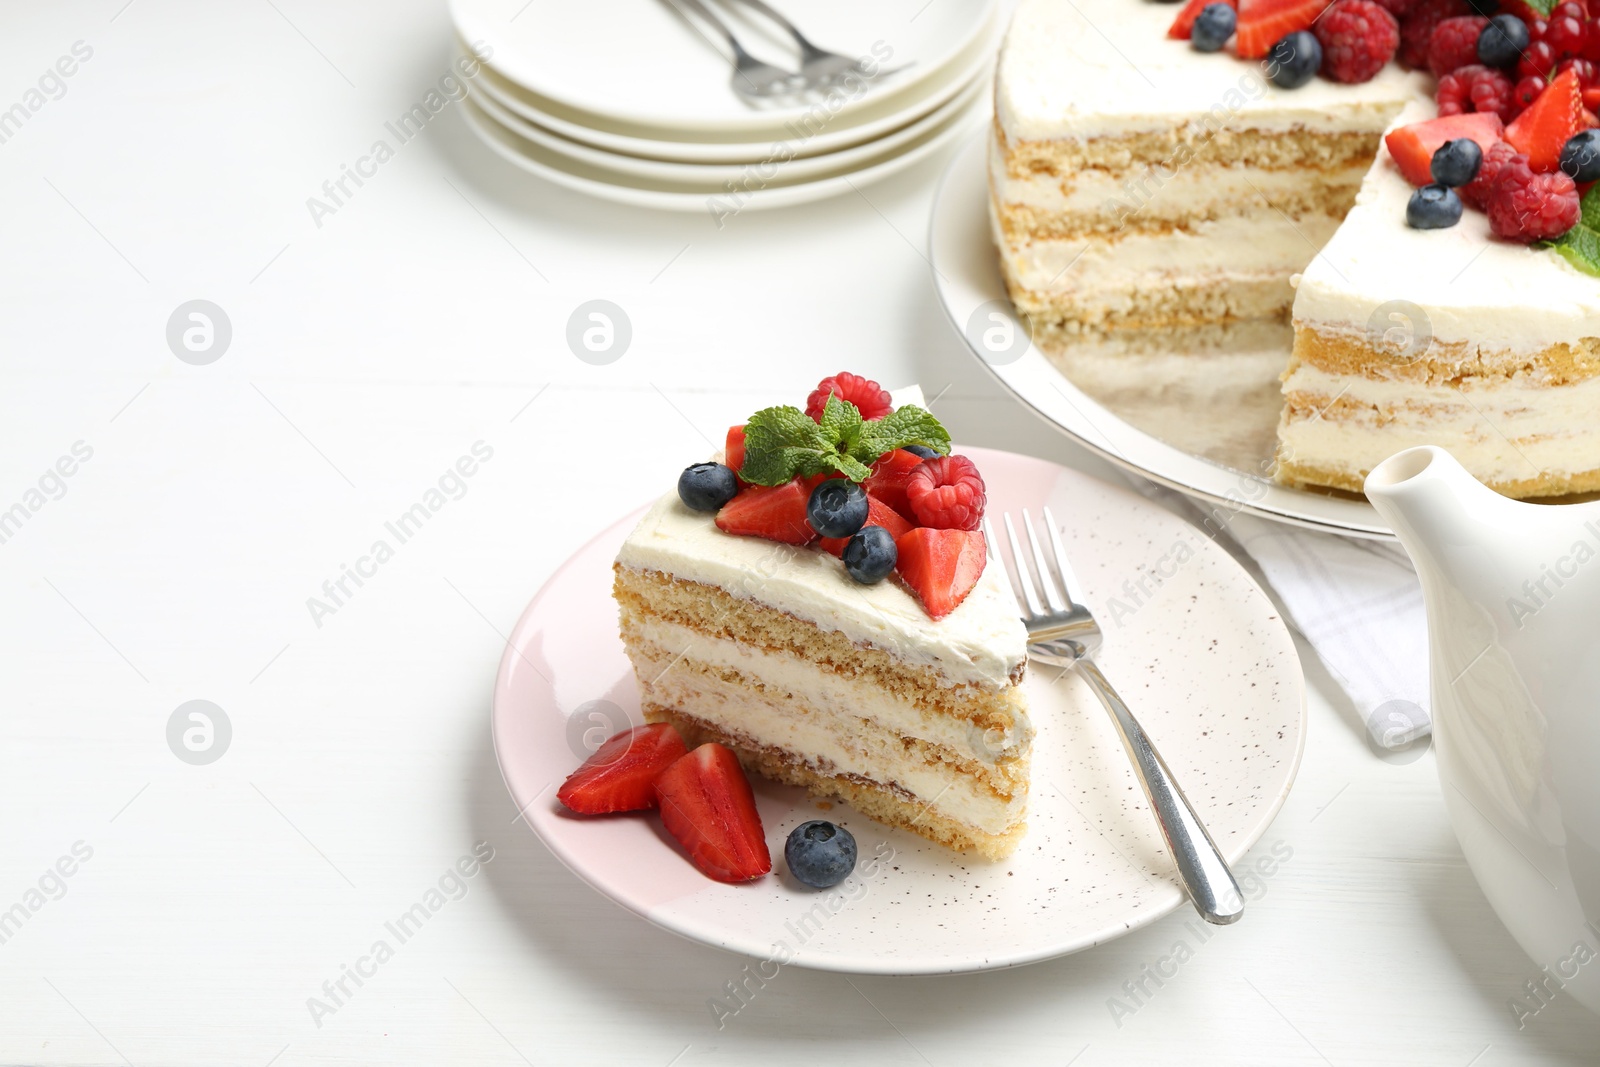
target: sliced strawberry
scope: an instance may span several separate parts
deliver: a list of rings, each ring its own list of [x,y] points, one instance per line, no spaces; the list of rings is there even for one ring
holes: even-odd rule
[[[913,519],[906,493],[906,483],[910,475],[923,461],[921,457],[904,449],[898,449],[880,456],[872,465],[872,474],[862,484],[871,496],[875,496],[908,520]]]
[[[1490,112],[1476,112],[1448,116],[1411,124],[1390,131],[1385,138],[1385,144],[1404,177],[1413,185],[1422,186],[1432,182],[1431,163],[1434,154],[1446,141],[1462,138],[1474,140],[1486,153],[1490,147],[1503,139],[1504,125],[1498,114]]]
[[[1235,48],[1239,57],[1255,59],[1266,56],[1274,44],[1288,34],[1309,28],[1332,0],[1240,0],[1236,31]]]
[[[919,598],[930,617],[936,620],[945,617],[961,603],[975,586],[985,567],[986,551],[983,535],[979,532],[950,529],[916,528],[897,539],[898,561],[896,567],[901,579]]]
[[[1506,128],[1504,139],[1528,156],[1530,168],[1536,173],[1549,173],[1558,168],[1561,149],[1574,134],[1585,128],[1584,109],[1581,86],[1577,72],[1570,68],[1557,76],[1539,97]]]
[[[1237,0],[1188,0],[1178,14],[1167,33],[1168,39],[1189,40],[1194,23],[1203,9],[1211,3],[1224,1],[1228,6],[1237,8]]]
[[[704,874],[721,882],[741,882],[764,875],[771,870],[771,860],[751,788],[734,752],[718,743],[707,743],[680,758],[657,777],[656,784],[663,824]]]
[[[869,510],[864,527],[874,525],[884,527],[897,542],[899,537],[913,529],[913,525],[885,503],[868,492]],[[836,556],[841,556],[850,538],[822,538],[819,542],[820,547]]]
[[[742,468],[745,456],[745,429],[742,424],[728,428],[725,443],[725,453],[723,462],[737,474]]]
[[[655,782],[660,773],[684,755],[687,748],[676,730],[668,723],[639,726],[609,738],[566,780],[557,792],[557,799],[572,811],[584,814],[598,814],[653,808],[657,803]]]
[[[777,487],[748,486],[718,511],[715,521],[718,528],[730,534],[756,536],[788,544],[803,545],[810,543],[816,536],[807,519],[806,510],[811,488],[802,479],[797,478]]]

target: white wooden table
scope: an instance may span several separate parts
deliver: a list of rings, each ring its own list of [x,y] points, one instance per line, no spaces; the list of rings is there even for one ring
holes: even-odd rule
[[[1247,920],[1200,943],[1182,913],[1090,953],[1006,973],[945,979],[859,979],[786,968],[719,1030],[708,1006],[745,962],[649,927],[578,883],[513,818],[490,748],[486,703],[504,632],[557,564],[623,510],[656,494],[728,424],[843,367],[925,387],[958,439],[1105,469],[1018,409],[964,353],[935,303],[922,246],[938,160],[856,197],[727,223],[618,208],[527,180],[477,146],[451,104],[320,220],[306,206],[448,70],[448,24],[437,0],[329,6],[297,0],[11,4],[0,40],[1,110],[0,420],[0,1064],[618,1063],[1425,1064],[1596,1063],[1600,1023],[1561,997],[1517,1028],[1508,1003],[1538,971],[1496,923],[1445,823],[1430,756],[1396,767],[1369,754],[1352,711],[1313,662],[1309,743],[1296,790],[1255,854],[1291,854],[1254,883]],[[633,341],[614,363],[586,364],[564,341],[573,309],[599,298],[625,309]],[[179,359],[166,340],[169,316],[197,298],[220,306],[232,327],[228,348],[209,364]],[[174,710],[196,699],[223,709],[232,737],[213,763],[185,763],[167,743]],[[444,879],[437,911],[379,963],[370,947]],[[421,502],[429,517],[401,543],[385,527]],[[494,855],[468,879],[446,876],[476,845]],[[479,458],[470,477],[447,476],[477,446]]]

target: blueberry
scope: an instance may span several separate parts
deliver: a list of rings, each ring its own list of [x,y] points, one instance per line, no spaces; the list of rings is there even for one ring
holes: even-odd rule
[[[1480,62],[1489,67],[1504,68],[1514,67],[1530,45],[1530,33],[1526,24],[1515,15],[1502,13],[1494,16],[1480,34],[1477,43],[1477,54]]]
[[[829,538],[850,537],[862,528],[869,514],[869,503],[866,492],[859,484],[842,478],[832,478],[818,484],[811,494],[807,506],[807,518],[818,535]]]
[[[1600,130],[1588,129],[1576,134],[1566,142],[1561,151],[1559,159],[1560,169],[1572,177],[1575,182],[1584,183],[1600,180]]]
[[[1273,45],[1265,62],[1268,78],[1277,86],[1284,89],[1296,89],[1308,83],[1316,74],[1322,63],[1322,48],[1315,36],[1309,31],[1297,31],[1286,36]]]
[[[1202,9],[1191,28],[1191,46],[1198,51],[1207,53],[1219,51],[1233,34],[1236,26],[1236,11],[1231,5],[1224,3],[1212,3]]]
[[[680,476],[678,483],[678,493],[684,504],[693,510],[705,512],[716,512],[738,493],[738,484],[733,471],[722,463],[702,462],[687,467]]]
[[[856,842],[850,832],[827,821],[813,820],[799,825],[789,834],[785,846],[785,859],[790,871],[798,881],[814,888],[828,888],[844,880],[854,868],[857,856]]]
[[[1431,175],[1436,183],[1449,187],[1458,188],[1471,182],[1477,175],[1481,166],[1483,155],[1481,147],[1469,138],[1459,138],[1445,142],[1433,155],[1430,166]]]
[[[1421,187],[1414,191],[1407,205],[1407,224],[1414,229],[1438,229],[1452,227],[1460,220],[1463,209],[1462,202],[1454,190],[1440,184],[1429,184]]]
[[[935,450],[926,446],[918,445],[907,445],[905,450],[924,459],[928,459],[937,458],[938,454]]]
[[[880,581],[892,572],[897,562],[897,546],[891,534],[882,526],[870,525],[864,527],[852,537],[843,549],[842,559],[849,576],[860,584],[873,584]]]

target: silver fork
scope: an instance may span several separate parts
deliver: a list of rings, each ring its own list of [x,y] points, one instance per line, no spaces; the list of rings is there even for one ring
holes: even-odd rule
[[[785,16],[763,0],[737,0],[779,26],[792,37],[800,51],[801,57],[800,71],[805,80],[805,89],[827,88],[843,81],[845,75],[852,73],[865,74],[863,59],[853,58],[821,48],[812,42]],[[895,73],[904,67],[891,71],[879,71],[877,77]]]
[[[1208,923],[1234,923],[1243,913],[1243,898],[1229,867],[1146,733],[1091,657],[1103,644],[1103,634],[1086,604],[1059,537],[1058,528],[1048,507],[1043,514],[1057,573],[1053,575],[1028,509],[1021,512],[1032,554],[1025,557],[1009,512],[1003,518],[1013,560],[1009,571],[1029,637],[1029,656],[1056,666],[1075,667],[1110,714],[1175,861],[1182,882],[1197,911]],[[991,558],[1002,558],[987,517],[981,523]]]
[[[791,98],[804,87],[805,79],[796,72],[783,69],[759,59],[748,52],[727,23],[700,0],[664,0],[692,25],[691,13],[720,34],[733,54],[734,68],[730,77],[730,88],[748,103],[758,107],[770,107],[781,98]]]

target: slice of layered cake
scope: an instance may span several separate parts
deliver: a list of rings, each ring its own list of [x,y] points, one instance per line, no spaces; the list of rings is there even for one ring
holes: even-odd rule
[[[825,379],[806,408],[768,408],[730,432],[724,462],[697,464],[646,514],[620,550],[614,570],[622,637],[636,671],[645,718],[674,724],[690,745],[712,740],[732,748],[750,771],[848,802],[862,814],[957,849],[997,858],[1014,848],[1024,831],[1032,732],[1020,684],[1026,664],[1026,636],[1000,565],[990,565],[977,525],[984,505],[982,477],[968,458],[950,455],[949,437],[911,389],[892,396],[872,383],[848,374]]]
[[[1175,8],[1146,0],[1021,0],[1006,36],[997,71],[995,124],[990,153],[991,212],[1004,277],[1014,304],[1031,319],[1036,341],[1065,340],[1085,332],[1205,326],[1214,330],[1239,321],[1286,318],[1294,295],[1290,282],[1332,235],[1353,202],[1389,121],[1423,89],[1420,77],[1391,66],[1361,86],[1318,81],[1290,91],[1271,84],[1261,67],[1197,53],[1188,41],[1168,38]]]

